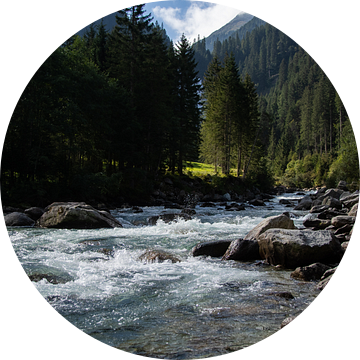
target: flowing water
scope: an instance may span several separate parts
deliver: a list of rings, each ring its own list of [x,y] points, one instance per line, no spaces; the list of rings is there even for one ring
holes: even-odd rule
[[[300,282],[290,278],[291,271],[269,266],[260,261],[250,262],[222,261],[218,258],[202,257],[192,257],[191,250],[196,243],[224,239],[235,239],[243,236],[266,217],[279,214],[290,209],[278,204],[280,198],[295,198],[300,196],[286,195],[275,198],[264,207],[250,208],[236,212],[225,211],[223,207],[211,208],[196,207],[197,214],[191,220],[166,223],[160,220],[155,226],[146,225],[149,216],[177,212],[181,210],[166,210],[162,207],[145,207],[143,213],[133,213],[130,209],[111,212],[123,224],[123,228],[88,230],[63,230],[28,228],[8,228],[11,241],[20,262],[38,290],[57,311],[70,322],[89,335],[107,344],[135,354],[158,358],[191,359],[220,355],[246,347],[259,341],[279,330],[281,322],[288,316],[299,315],[314,299],[318,293],[314,283]],[[148,263],[140,261],[139,257],[147,249],[158,249],[170,252],[180,258],[181,262]],[[306,213],[293,211],[295,225],[300,225]],[[289,291],[295,299],[288,299],[278,296]]]

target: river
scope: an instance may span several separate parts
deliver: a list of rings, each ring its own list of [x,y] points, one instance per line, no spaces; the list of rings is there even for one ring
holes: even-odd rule
[[[29,228],[7,228],[11,241],[18,258],[28,275],[48,274],[49,276],[33,283],[37,289],[56,310],[70,322],[90,336],[109,345],[131,353],[157,358],[180,359],[193,359],[225,354],[254,344],[279,330],[281,322],[287,317],[301,313],[319,293],[315,283],[300,282],[290,278],[291,271],[269,266],[260,261],[250,262],[223,261],[217,258],[191,256],[191,249],[196,243],[224,239],[235,239],[243,236],[266,217],[280,214],[285,211],[292,211],[295,226],[301,225],[306,213],[292,210],[278,203],[281,198],[301,198],[292,194],[285,194],[268,201],[265,207],[247,207],[245,211],[227,212],[224,207],[206,208],[196,206],[193,220],[165,223],[161,220],[154,226],[147,225],[147,218],[162,213],[171,213],[181,211],[159,207],[144,207],[142,213],[135,213],[129,209],[118,209],[111,212],[123,224],[123,228],[88,230],[64,230]],[[159,249],[174,253],[182,262],[145,263],[138,259],[146,249]],[[289,291],[295,298],[288,299],[277,295]]]

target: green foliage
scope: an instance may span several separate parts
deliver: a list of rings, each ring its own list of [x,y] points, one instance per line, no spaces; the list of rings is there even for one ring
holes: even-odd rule
[[[233,55],[225,56],[223,64],[218,61],[217,57],[214,58],[205,74],[203,95],[204,99],[204,118],[201,131],[202,139],[200,150],[202,160],[214,164],[216,173],[219,167],[224,175],[229,175],[231,167],[236,167],[237,176],[241,175],[245,178],[251,165],[261,157],[264,149],[259,146],[259,138],[260,128],[259,123],[258,98],[255,87],[248,74],[244,80],[240,79]],[[253,171],[257,170],[252,167]]]
[[[351,125],[348,121],[343,128],[343,134],[341,140],[340,148],[336,159],[331,165],[329,170],[329,174],[327,180],[327,184],[332,186],[338,183],[339,180],[344,180],[351,184],[352,182],[359,183],[359,160],[355,137]]]

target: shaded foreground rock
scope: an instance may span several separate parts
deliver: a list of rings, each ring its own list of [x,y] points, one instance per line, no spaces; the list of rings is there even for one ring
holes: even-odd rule
[[[314,232],[310,230],[297,230],[275,229],[269,229],[259,237],[259,250],[261,258],[265,260],[272,265],[281,265],[286,268],[295,268],[318,262],[327,264],[332,263],[338,263],[341,259],[343,252],[340,243],[331,231],[327,230]]]
[[[194,257],[203,255],[207,256],[216,257],[222,257],[225,253],[232,241],[228,240],[218,240],[220,241],[206,242],[200,243],[193,247],[192,250],[192,254]]]
[[[355,216],[336,216],[331,219],[331,223],[334,227],[339,228],[345,225],[349,225],[347,224],[353,225],[355,222]]]
[[[19,212],[13,212],[4,216],[6,226],[33,226],[35,223],[35,221],[28,216],[23,213]]]
[[[222,258],[222,260],[238,260],[242,261],[255,260],[260,260],[258,241],[253,239],[238,239],[233,241],[232,241]]]
[[[329,269],[326,271],[325,271],[320,280],[318,284],[317,285],[317,289],[322,290],[324,289],[331,279],[337,268],[337,265],[336,267]]]
[[[47,210],[40,218],[37,223],[40,227],[49,228],[78,229],[85,229],[108,228],[123,227],[112,215],[105,211],[101,211],[97,210],[91,206],[84,203],[69,203],[54,203],[48,206],[45,210]]]
[[[305,281],[320,280],[326,271],[331,269],[331,267],[327,265],[320,263],[315,263],[308,266],[300,267],[296,268],[291,274],[291,277],[296,279]]]
[[[181,261],[179,258],[172,254],[161,250],[146,250],[141,256],[140,254],[139,260],[142,261],[149,263],[158,262],[170,261],[173,263],[179,262]]]
[[[24,211],[25,214],[35,221],[36,221],[43,215],[44,211],[42,208],[36,207],[32,207],[27,209]]]

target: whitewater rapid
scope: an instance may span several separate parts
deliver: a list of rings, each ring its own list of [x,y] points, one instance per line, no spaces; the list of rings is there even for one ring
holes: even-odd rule
[[[65,230],[26,228],[8,228],[9,236],[20,262],[29,276],[38,276],[45,273],[50,276],[33,282],[37,289],[58,312],[82,331],[107,344],[140,355],[163,358],[195,358],[219,355],[251,345],[279,330],[282,320],[289,315],[297,315],[311,303],[318,293],[313,283],[300,283],[290,278],[290,271],[268,266],[259,261],[253,262],[222,261],[216,258],[204,257],[192,257],[191,250],[198,242],[236,239],[242,237],[266,217],[276,215],[290,210],[296,226],[300,225],[306,214],[302,212],[295,212],[278,203],[281,198],[297,198],[286,194],[267,203],[265,207],[248,207],[242,211],[233,212],[225,211],[224,207],[209,208],[195,207],[196,215],[189,221],[181,220],[169,223],[159,220],[153,227],[146,224],[150,216],[181,211],[159,207],[144,207],[142,213],[135,213],[130,209],[118,209],[111,212],[122,224],[124,228],[88,230]],[[170,252],[180,258],[181,262],[146,263],[138,259],[147,249],[156,249]],[[276,295],[289,291],[295,298],[290,300]]]

